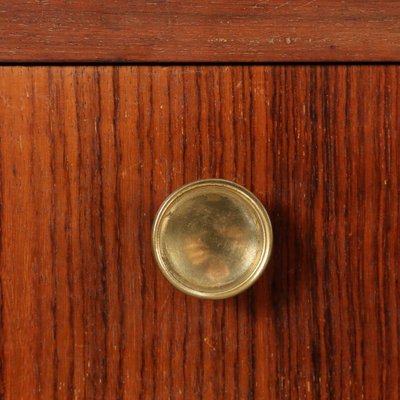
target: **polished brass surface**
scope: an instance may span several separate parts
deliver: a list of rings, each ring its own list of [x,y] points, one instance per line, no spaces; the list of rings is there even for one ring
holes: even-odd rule
[[[261,203],[253,194],[241,186],[229,181],[218,179],[209,179],[191,183],[182,187],[168,197],[158,211],[153,226],[152,238],[153,254],[161,270],[168,280],[177,288],[188,294],[202,298],[219,299],[236,295],[254,283],[266,267],[272,248],[272,229],[268,215]]]

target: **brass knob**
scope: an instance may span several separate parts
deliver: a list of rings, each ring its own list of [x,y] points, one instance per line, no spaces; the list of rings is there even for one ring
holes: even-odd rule
[[[253,194],[243,187],[230,181],[219,179],[208,179],[194,182],[180,188],[168,197],[157,212],[152,228],[152,244],[154,257],[162,272],[172,285],[187,294],[202,298],[213,299],[221,299],[236,295],[252,285],[265,269],[271,253],[273,237],[271,224],[267,212],[261,203]]]

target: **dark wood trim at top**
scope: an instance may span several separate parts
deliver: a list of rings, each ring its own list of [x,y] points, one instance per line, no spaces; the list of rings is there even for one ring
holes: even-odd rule
[[[188,1],[174,0],[131,1],[119,0],[100,1],[96,0],[32,0],[28,1],[16,0],[0,3],[0,62],[119,62],[305,62],[371,62],[400,61],[400,1],[386,0],[353,1],[313,0],[292,1],[288,0],[192,0]]]

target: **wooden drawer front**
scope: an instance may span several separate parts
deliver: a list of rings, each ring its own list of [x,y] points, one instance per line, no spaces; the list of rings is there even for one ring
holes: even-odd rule
[[[257,66],[0,67],[0,170],[1,288],[0,395],[6,399],[56,398],[201,399],[366,398],[399,398],[399,308],[400,76],[400,66]],[[270,266],[254,287],[238,297],[220,301],[203,301],[178,293],[159,272],[151,257],[150,233],[152,217],[168,193],[192,180],[210,177],[231,179],[253,191],[269,210],[276,238]]]

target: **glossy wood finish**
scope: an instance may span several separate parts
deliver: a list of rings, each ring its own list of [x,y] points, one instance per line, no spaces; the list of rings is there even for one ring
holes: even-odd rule
[[[0,3],[0,62],[174,62],[255,62],[380,61],[400,61],[400,6],[398,1],[388,0],[350,0],[346,1],[318,0],[289,1],[283,0],[193,0],[189,1],[173,0],[134,1],[116,0],[101,1],[95,0],[54,0],[50,1],[14,0]]]
[[[101,399],[256,399],[399,398],[399,324],[400,284],[398,279],[400,248],[400,66],[307,66],[35,67],[0,67],[0,116],[1,342],[0,397],[6,399],[72,398]],[[223,177],[243,184],[258,196],[270,212],[275,234],[274,250],[269,269],[252,289],[236,298],[220,301],[206,301],[188,297],[175,290],[162,276],[151,259],[150,230],[154,214],[166,195],[186,182],[208,177]]]

